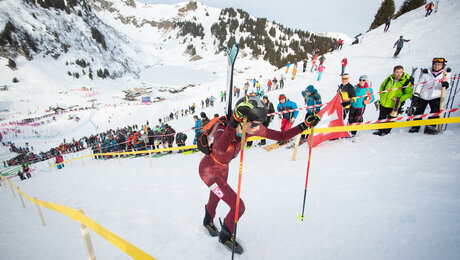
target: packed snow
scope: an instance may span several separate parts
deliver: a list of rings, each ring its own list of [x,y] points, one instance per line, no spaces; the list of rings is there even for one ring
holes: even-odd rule
[[[302,210],[308,154],[308,145],[300,146],[296,161],[291,161],[292,151],[282,148],[268,152],[257,146],[245,151],[241,195],[247,209],[239,221],[237,237],[246,251],[236,259],[457,259],[460,252],[460,174],[460,124],[452,124],[440,135],[409,134],[406,128],[393,129],[390,135],[382,137],[372,135],[372,131],[360,131],[355,138],[330,141],[313,148],[304,221],[297,219]],[[50,169],[48,162],[33,164],[33,178],[21,182],[16,176],[10,180],[29,196],[74,208],[83,208],[87,216],[157,259],[213,259],[230,258],[231,253],[205,231],[202,225],[209,190],[199,177],[198,170],[201,153],[187,155],[174,154],[152,159],[146,157],[99,160],[86,159],[66,163],[63,170]],[[69,113],[62,114],[38,127],[15,126],[25,132],[21,135],[5,134],[4,139],[23,147],[27,141],[37,152],[58,146],[63,141],[133,124],[158,123],[157,119],[196,103],[198,113],[203,111],[210,117],[216,113],[223,114],[225,102],[217,102],[213,108],[201,109],[200,100],[225,90],[227,61],[223,54],[202,61],[180,64],[182,53],[163,48],[158,68],[145,68],[146,77],[141,79],[96,80],[85,85],[99,92],[93,97],[86,97],[82,91],[69,91],[83,87],[64,76],[58,62],[50,58],[37,58],[30,62],[19,59],[17,71],[10,71],[4,58],[0,59],[1,79],[19,77],[21,83],[0,95],[0,109],[10,110],[1,114],[2,123],[44,114],[44,109],[57,104],[92,106],[91,98],[97,98],[96,105],[100,108],[70,113],[81,118],[78,122],[69,119]],[[460,3],[454,0],[440,1],[439,11],[426,18],[423,6],[392,22],[389,32],[383,34],[383,26],[363,35],[358,46],[346,43],[343,49],[326,55],[324,78],[317,83],[317,72],[310,72],[311,61],[303,74],[301,61],[296,79],[291,81],[291,70],[286,74],[285,89],[266,93],[276,107],[278,94],[283,93],[301,107],[304,103],[300,92],[311,83],[319,90],[324,104],[333,97],[340,82],[341,60],[347,56],[351,84],[357,84],[360,74],[368,75],[375,93],[396,64],[401,64],[409,74],[412,67],[429,68],[433,57],[446,57],[454,74],[460,70],[460,54],[457,43],[460,33],[458,18]],[[77,222],[50,210],[43,209],[47,227],[42,226],[35,205],[27,201],[25,210],[3,181],[0,189],[2,220],[0,253],[2,259],[83,259],[87,257]],[[281,76],[287,68],[276,69],[264,62],[241,56],[236,61],[235,84],[240,87],[249,79],[257,78],[265,90],[268,79]],[[161,86],[178,88],[188,84],[197,84],[177,94],[161,92],[166,101],[146,105],[122,100],[122,87]],[[91,237],[97,259],[130,259],[126,254],[91,231]],[[169,122],[176,131],[186,131],[188,145],[193,141],[193,118],[189,115]],[[229,184],[236,190],[237,186],[239,159],[234,159],[230,165]],[[402,35],[409,40],[397,59],[392,58],[394,43]],[[226,217],[229,207],[220,202],[214,222],[220,229],[218,218]],[[368,105],[363,120],[375,120],[379,116],[373,105]],[[76,154],[64,155],[66,160],[89,154],[89,150]],[[13,156],[2,146],[0,153],[2,160]],[[279,129],[280,120],[275,119],[270,128]],[[305,116],[300,112],[296,124]],[[153,97],[158,94],[158,88],[153,88]],[[458,95],[454,107],[460,107]],[[156,71],[159,77],[148,77]],[[460,116],[458,111],[450,116]]]

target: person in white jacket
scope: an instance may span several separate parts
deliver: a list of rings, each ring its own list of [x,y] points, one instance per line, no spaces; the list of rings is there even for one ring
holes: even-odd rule
[[[433,58],[431,70],[426,69],[422,69],[420,78],[414,89],[413,101],[413,105],[416,109],[414,115],[419,115],[423,114],[428,104],[429,104],[431,111],[430,113],[436,113],[440,111],[440,104],[442,88],[449,89],[449,83],[447,80],[451,78],[450,68],[446,68],[446,64],[447,62],[445,58]],[[430,125],[425,127],[424,133],[429,134],[437,134],[438,132],[434,125]],[[419,132],[420,126],[415,126],[410,128],[409,133]],[[439,116],[435,117],[429,117],[432,118],[439,118]]]

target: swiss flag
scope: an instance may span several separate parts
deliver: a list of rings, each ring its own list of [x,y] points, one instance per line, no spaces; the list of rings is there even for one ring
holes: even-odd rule
[[[322,118],[316,128],[323,128],[339,126],[344,126],[343,117],[343,108],[341,104],[341,100],[340,93],[337,93],[335,97],[324,107],[317,114]],[[312,147],[316,146],[324,141],[351,136],[349,132],[334,132],[332,133],[324,133],[314,134],[313,144]],[[308,139],[308,143],[310,143],[310,139]]]

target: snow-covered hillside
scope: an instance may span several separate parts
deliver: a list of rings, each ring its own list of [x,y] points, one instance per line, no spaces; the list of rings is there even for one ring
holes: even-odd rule
[[[291,161],[292,151],[282,148],[269,152],[257,147],[245,151],[241,194],[247,209],[238,223],[238,237],[246,251],[237,259],[457,259],[460,252],[460,190],[460,124],[451,124],[442,135],[409,134],[405,128],[393,129],[390,135],[384,137],[374,136],[371,131],[360,131],[355,138],[326,142],[313,149],[306,206],[305,221],[299,221],[296,216],[301,213],[308,151],[307,145],[301,146],[295,162]],[[218,243],[217,239],[208,236],[201,226],[209,191],[198,175],[199,153],[188,155],[174,154],[152,159],[152,167],[148,158],[97,160],[73,161],[60,171],[48,171],[48,162],[36,164],[33,178],[23,182],[16,178],[11,180],[28,195],[74,208],[82,207],[89,217],[154,257],[160,259],[217,259],[230,257],[230,253]],[[224,103],[218,102],[214,108],[201,109],[199,102],[205,97],[216,96],[226,88],[226,58],[221,53],[190,64],[181,60],[183,50],[164,48],[156,51],[156,57],[171,61],[163,64],[170,70],[152,70],[165,86],[183,85],[173,81],[196,72],[203,76],[189,79],[195,86],[177,94],[157,91],[151,94],[166,97],[165,101],[147,106],[129,104],[121,99],[121,86],[144,86],[142,80],[132,78],[115,81],[96,80],[68,86],[64,75],[51,77],[59,71],[59,62],[37,57],[31,62],[20,61],[21,71],[11,71],[1,58],[0,77],[7,78],[18,77],[20,82],[1,94],[1,102],[10,112],[1,112],[2,119],[18,120],[43,111],[44,107],[57,103],[85,106],[91,105],[90,99],[97,99],[96,103],[118,105],[71,113],[81,118],[78,122],[68,119],[69,114],[59,115],[55,120],[38,127],[16,126],[25,132],[17,137],[8,133],[4,138],[22,147],[27,141],[38,151],[57,146],[64,138],[68,140],[127,125],[154,122],[172,112],[197,103],[197,112],[224,113]],[[276,107],[278,95],[282,93],[299,105],[304,105],[300,92],[311,83],[318,89],[324,102],[328,102],[334,95],[340,82],[341,59],[347,56],[351,84],[356,84],[361,74],[367,74],[375,92],[396,65],[403,65],[407,73],[412,67],[429,68],[433,57],[445,57],[454,74],[460,71],[460,55],[456,41],[460,36],[458,22],[459,2],[454,0],[440,1],[439,12],[425,18],[423,6],[394,20],[386,34],[382,26],[361,36],[360,44],[351,46],[348,42],[342,49],[326,55],[326,69],[321,82],[316,81],[317,72],[302,72],[300,63],[296,79],[292,80],[284,67],[278,70],[262,61],[239,57],[236,62],[235,84],[240,87],[249,79],[258,78],[266,91],[266,80],[286,76],[285,88],[267,94]],[[27,202],[24,210],[18,199],[12,197],[11,190],[0,187],[0,207],[3,213],[0,234],[6,242],[1,244],[0,251],[3,259],[81,259],[86,257],[78,223],[49,210],[43,210],[48,226],[42,227],[34,205]],[[91,231],[97,259],[130,259],[127,255]],[[193,118],[189,115],[168,123],[178,131],[187,131],[187,145],[192,143]],[[412,41],[406,43],[398,59],[392,58],[394,42],[401,36]],[[235,159],[230,166],[229,184],[236,190],[238,163]],[[364,113],[364,120],[376,120],[378,113],[371,104]],[[100,93],[90,98],[78,91],[84,84]],[[229,208],[222,202],[217,209],[217,217],[224,218]],[[140,46],[148,44],[148,40],[141,39],[132,43]],[[6,149],[1,148],[1,159],[10,156]],[[280,123],[276,118],[270,127],[278,129]],[[33,137],[33,129],[41,134],[39,138]],[[458,95],[454,107],[460,107]],[[301,112],[295,124],[305,115]],[[67,85],[54,89],[64,81]],[[77,155],[65,155],[66,160]],[[458,111],[450,116],[460,116]]]

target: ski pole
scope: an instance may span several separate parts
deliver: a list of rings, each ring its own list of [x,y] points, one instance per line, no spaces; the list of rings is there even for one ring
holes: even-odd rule
[[[245,140],[246,134],[247,122],[247,118],[245,117],[244,116],[243,123],[242,131],[241,144],[240,165],[239,170],[238,184],[237,193],[236,208],[234,222],[234,236],[232,246],[232,260],[234,259],[234,253],[236,240],[237,228],[238,217],[239,210],[240,192],[242,176],[243,159],[244,153]]]
[[[454,84],[452,84],[451,94],[453,92],[452,100],[450,104],[450,107],[451,109],[454,104],[455,97],[457,93],[457,88],[459,84],[460,79],[458,77],[460,74],[458,74],[456,78],[456,85],[454,90],[453,87]],[[449,124],[446,124],[445,127],[444,132],[447,128],[447,125]],[[450,115],[451,112],[448,113],[448,117],[449,119]]]
[[[303,203],[302,214],[297,216],[301,221],[303,221],[304,217],[304,212],[306,200],[307,189],[308,181],[310,166],[311,159],[312,149],[314,134],[314,128],[315,127],[311,128],[309,144],[309,154],[307,167],[306,180],[304,194]]]

